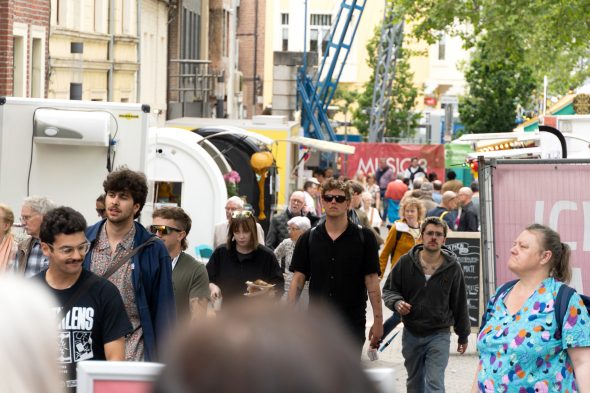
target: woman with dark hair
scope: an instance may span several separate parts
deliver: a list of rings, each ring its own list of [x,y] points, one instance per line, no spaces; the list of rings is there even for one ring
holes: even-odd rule
[[[255,219],[251,211],[245,210],[240,210],[232,213],[232,218],[228,228],[227,243],[216,248],[206,265],[210,283],[217,285],[221,289],[221,293],[226,301],[242,297],[247,290],[246,281],[262,280],[269,284],[275,284],[274,288],[279,298],[283,292],[284,280],[280,266],[272,250],[259,244]]]
[[[571,269],[569,264],[570,246],[561,242],[559,234],[546,226],[533,224],[520,233],[511,249],[508,267],[520,280],[502,286],[489,301],[478,337],[479,366],[471,392],[505,391],[524,392],[590,392],[590,317],[579,295],[574,292],[569,300],[563,320],[557,320],[556,302],[559,289],[571,279]]]

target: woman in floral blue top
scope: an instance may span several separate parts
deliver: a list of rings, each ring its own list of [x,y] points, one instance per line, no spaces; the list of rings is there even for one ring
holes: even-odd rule
[[[517,393],[576,392],[590,392],[590,317],[579,295],[575,293],[571,298],[561,328],[561,339],[557,333],[559,328],[555,322],[554,301],[560,286],[571,278],[571,268],[569,264],[570,249],[568,245],[562,243],[558,233],[537,223],[526,228],[517,238],[511,250],[508,267],[520,279],[515,285],[500,295],[498,299],[491,298],[486,311],[486,322],[478,336],[479,367],[471,392],[513,392]]]

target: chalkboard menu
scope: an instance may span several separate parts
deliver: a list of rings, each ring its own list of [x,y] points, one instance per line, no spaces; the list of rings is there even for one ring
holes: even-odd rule
[[[468,308],[471,326],[479,326],[480,310],[480,232],[451,232],[447,238],[446,246],[456,254],[458,262],[462,265],[466,285]]]

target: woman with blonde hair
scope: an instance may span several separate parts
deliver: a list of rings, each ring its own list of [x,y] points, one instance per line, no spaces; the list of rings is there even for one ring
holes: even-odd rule
[[[514,241],[507,264],[510,270],[519,279],[504,284],[489,301],[483,317],[477,340],[479,364],[471,392],[505,391],[516,392],[590,392],[590,316],[579,294],[572,290],[567,298],[563,287],[571,279],[570,247],[561,241],[559,234],[550,228],[539,224],[533,224],[524,229]]]
[[[18,246],[17,242],[11,232],[11,229],[14,222],[14,215],[10,207],[4,204],[0,204],[0,272],[6,271],[15,260]]]
[[[380,255],[380,263],[381,277],[383,277],[388,267],[388,262],[391,256],[391,269],[399,261],[400,257],[408,252],[416,243],[420,242],[420,226],[424,220],[426,211],[422,201],[413,197],[406,197],[401,200],[399,213],[402,219],[395,221],[389,232],[383,248]],[[384,338],[398,325],[401,320],[400,316],[395,311],[392,316],[384,322]]]

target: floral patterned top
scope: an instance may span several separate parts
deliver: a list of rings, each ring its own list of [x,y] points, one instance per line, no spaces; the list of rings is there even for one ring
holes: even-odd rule
[[[550,392],[575,393],[577,389],[572,362],[567,354],[567,348],[590,346],[590,317],[579,295],[575,292],[570,300],[562,325],[562,336],[560,340],[555,337],[557,327],[555,321],[554,300],[562,283],[552,278],[546,278],[539,287],[525,302],[522,308],[513,315],[509,314],[504,301],[509,289],[494,303],[492,297],[487,307],[487,322],[478,335],[477,347],[479,352],[478,385],[479,392],[511,392],[522,393],[537,392],[541,393]]]

